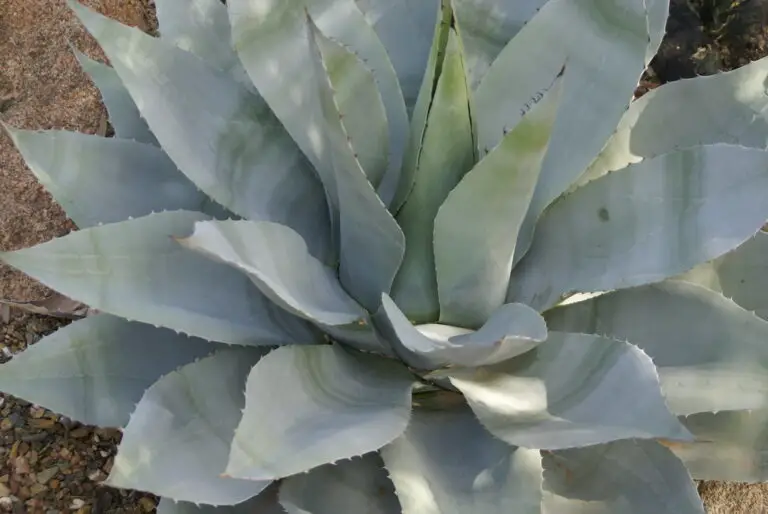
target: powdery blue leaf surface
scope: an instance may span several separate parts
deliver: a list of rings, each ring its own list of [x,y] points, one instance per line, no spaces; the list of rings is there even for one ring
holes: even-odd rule
[[[147,388],[162,376],[178,367],[210,354],[217,347],[207,341],[180,335],[172,331],[121,319],[104,313],[78,320],[50,334],[0,366],[0,391],[14,395],[85,424],[110,427],[122,427],[128,422],[129,416]]]
[[[325,69],[337,109],[349,137],[349,143],[360,165],[374,188],[379,186],[388,167],[389,134],[386,113],[382,98],[373,74],[367,65],[349,49],[327,38],[319,37],[316,41],[321,53]],[[327,164],[330,156],[326,155]]]
[[[246,406],[233,442],[226,472],[230,476],[260,480],[275,479],[306,471],[318,466],[377,450],[404,432],[410,416],[412,379],[407,369],[394,361],[368,354],[352,353],[336,345],[315,346],[279,348],[268,355],[252,370],[246,385]]]
[[[543,512],[557,514],[642,514],[655,513],[704,514],[705,510],[694,483],[682,462],[669,450],[655,441],[626,440],[602,445],[543,453],[544,477],[544,493]]]
[[[343,325],[357,322],[365,316],[365,311],[349,297],[339,283],[335,270],[325,265],[309,254],[306,244],[299,234],[284,225],[267,222],[239,221],[212,221],[196,223],[193,234],[179,241],[185,247],[203,254],[212,259],[231,266],[247,274],[265,295],[277,304],[298,316],[325,325]]]
[[[671,82],[654,89],[631,103],[629,109],[622,117],[615,133],[584,175],[578,180],[581,184],[645,158],[669,152],[675,149],[704,144],[728,143],[757,148],[768,147],[768,97],[765,93],[765,83],[768,78],[768,56],[732,71]]]
[[[563,197],[549,209],[539,222],[533,244],[529,252],[512,272],[507,300],[526,303],[540,310],[553,306],[564,293],[606,291],[652,283],[684,272],[703,262],[716,258],[737,247],[756,233],[768,217],[768,152],[738,146],[719,144],[689,148],[652,158],[605,176],[582,187]]]
[[[671,450],[682,460],[694,479],[756,483],[768,481],[768,460],[765,456],[768,452],[768,410],[736,411],[713,413],[702,413],[682,418],[683,423],[696,437],[696,442],[670,445]]]
[[[488,153],[501,140],[506,130],[513,128],[532,105],[539,101],[555,75],[565,66],[561,103],[564,107],[558,114],[527,215],[519,233],[514,262],[519,261],[530,246],[538,218],[548,205],[570,187],[597,155],[614,131],[621,117],[626,110],[645,67],[645,58],[649,42],[649,22],[645,0],[590,0],[575,2],[568,0],[552,0],[544,5],[503,49],[475,91],[475,121],[480,151]]]
[[[292,227],[305,237],[312,254],[327,262],[332,262],[334,251],[330,246],[330,226],[322,186],[299,149],[262,98],[241,85],[227,74],[194,55],[159,39],[95,13],[72,0],[68,0],[71,7],[101,46],[164,150],[182,172],[210,197],[236,214],[249,219],[279,222]]]
[[[520,357],[493,366],[445,372],[452,384],[462,392],[480,421],[491,433],[510,444],[537,449],[558,449],[599,444],[621,439],[636,438],[640,439],[663,438],[674,440],[690,440],[691,436],[667,409],[653,362],[639,349],[627,343],[591,335],[559,332],[550,332],[547,341]]]
[[[142,490],[179,501],[217,505],[236,505],[256,495],[266,488],[270,482],[242,480],[222,476],[226,464],[230,446],[245,400],[243,392],[246,379],[252,368],[269,349],[264,348],[254,349],[222,349],[211,356],[188,365],[163,377],[144,394],[123,433],[123,437],[110,474],[105,483],[113,487]]]
[[[236,505],[230,506],[194,505],[194,503],[184,502],[174,502],[172,499],[162,498],[157,507],[157,514],[287,514],[285,510],[280,506],[277,497],[278,488],[279,484],[274,482],[257,496]]]
[[[129,93],[125,88],[116,72],[110,66],[94,60],[72,47],[73,52],[81,67],[89,76],[99,91],[108,113],[109,119],[117,137],[124,139],[130,139],[143,143],[160,146],[140,113]]]
[[[445,1],[441,0],[440,12],[433,24],[433,36],[423,77],[415,104],[411,113],[410,128],[400,176],[393,201],[390,205],[391,212],[396,213],[400,210],[413,189],[416,170],[421,152],[428,118],[432,105],[437,83],[436,77],[442,64],[449,34],[452,11]]]
[[[537,182],[543,159],[558,109],[562,83],[559,77],[545,96],[502,141],[472,169],[450,193],[438,211],[434,224],[434,249],[441,322],[466,326],[479,326],[504,302],[513,261],[517,236],[524,219]]]
[[[549,0],[452,0],[455,12],[456,22],[465,52],[467,64],[467,73],[470,80],[471,88],[475,89],[503,48],[538,11]]]
[[[289,514],[334,514],[343,513],[388,514],[401,514],[401,508],[388,475],[378,454],[370,453],[362,456],[318,467],[306,473],[291,476],[282,481],[279,494],[280,502]]]
[[[468,513],[499,514],[540,514],[542,472],[541,459],[538,451],[509,446],[493,436],[482,427],[467,407],[449,410],[415,410],[408,428],[404,434],[381,450],[386,467],[395,486],[404,514],[464,514]]]
[[[310,15],[322,33],[351,50],[369,66],[378,85],[385,108],[389,134],[388,169],[379,191],[385,204],[389,204],[394,196],[398,180],[408,132],[408,118],[397,75],[385,47],[354,0],[289,0],[278,2],[267,0],[229,0],[228,5],[234,45],[251,79],[294,139],[330,187],[326,178],[330,171],[325,161],[328,150],[323,140],[323,111],[317,100],[316,85],[310,80],[306,80],[307,72],[313,65],[313,51],[309,45],[306,29],[306,14]]]
[[[501,307],[491,315],[485,324],[475,331],[447,325],[431,324],[413,326],[392,300],[385,296],[381,301],[390,329],[401,345],[412,354],[403,356],[413,367],[438,368],[449,365],[473,367],[497,363],[525,353],[547,339],[547,327],[543,318],[534,310],[522,304],[508,304]]]
[[[546,314],[550,329],[597,334],[628,341],[639,347],[651,357],[659,373],[663,390],[670,409],[679,416],[712,411],[768,408],[768,323],[719,294],[700,286],[680,281],[667,281],[659,284],[611,292],[592,299],[551,310]]]
[[[555,143],[545,160],[544,178],[553,179],[556,173],[561,179],[544,184],[548,190],[569,176],[574,181],[597,154],[612,132],[629,103],[644,68],[644,60],[648,39],[644,0],[589,0],[575,3],[569,0],[551,0],[545,4],[501,51],[475,90],[478,142],[480,150],[491,150],[502,138],[504,129],[511,129],[528,109],[527,104],[537,101],[537,93],[551,83],[552,79],[567,62],[563,102],[568,108],[558,119],[553,137]],[[567,170],[556,171],[557,163],[568,164]]]
[[[469,100],[460,45],[456,31],[450,29],[445,54],[429,114],[421,150],[416,168],[413,187],[405,203],[397,214],[397,220],[406,238],[406,249],[403,261],[392,288],[392,296],[409,317],[420,322],[431,322],[437,319],[440,312],[437,293],[438,285],[435,273],[435,255],[433,249],[434,220],[439,208],[451,191],[475,162],[474,148],[469,107]]]
[[[431,35],[441,7],[441,0],[357,0],[356,4],[375,31],[385,48],[398,77],[407,108],[410,113],[415,105],[424,76],[432,41]]]
[[[180,172],[163,151],[155,146],[125,139],[111,138],[60,130],[39,131],[5,128],[29,167],[46,189],[80,228],[92,227],[101,223],[113,223],[159,211],[181,209],[202,211],[217,217],[227,215],[227,211],[213,202]]]
[[[182,247],[172,238],[187,236],[192,233],[195,222],[211,220],[207,215],[186,211],[169,211],[117,223],[84,229],[33,247],[12,252],[0,253],[0,259],[64,295],[82,302],[97,310],[129,319],[164,327],[214,341],[248,345],[303,344],[317,342],[317,337],[304,322],[281,310],[265,297],[246,275],[228,266],[211,260]]]
[[[219,0],[156,0],[156,13],[158,21],[160,37],[180,48],[196,55],[213,66],[227,72],[239,82],[250,89],[255,90],[232,45],[231,29],[226,5]]]
[[[682,280],[694,282],[721,293],[746,309],[753,312],[763,319],[768,320],[768,233],[761,231],[734,250],[716,259],[700,265],[679,277]]]
[[[402,232],[366,177],[350,145],[347,129],[339,115],[337,99],[328,76],[327,61],[333,58],[332,54],[347,51],[320,33],[312,21],[307,18],[307,28],[313,39],[310,43],[314,50],[312,60],[323,117],[322,133],[328,146],[332,163],[339,213],[339,242],[340,252],[339,275],[341,283],[349,293],[367,309],[374,312],[378,309],[381,293],[389,291],[404,254],[405,239]]]

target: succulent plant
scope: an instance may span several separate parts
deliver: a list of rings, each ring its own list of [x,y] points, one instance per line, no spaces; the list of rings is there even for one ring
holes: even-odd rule
[[[38,246],[0,254],[3,261],[91,308],[91,313],[48,336],[0,367],[0,389],[85,423],[122,428],[124,434],[107,484],[163,496],[158,512],[450,514],[469,513],[703,513],[693,478],[766,481],[764,421],[768,408],[768,235],[759,231],[768,218],[768,59],[731,72],[667,84],[633,101],[633,91],[665,32],[667,0],[229,0],[157,0],[160,37],[151,36],[69,2],[110,60],[110,66],[76,55],[102,93],[116,137],[6,128],[26,162],[80,229]]]

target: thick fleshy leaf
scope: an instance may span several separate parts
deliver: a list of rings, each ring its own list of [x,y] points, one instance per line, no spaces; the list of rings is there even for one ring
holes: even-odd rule
[[[325,325],[343,325],[358,322],[365,316],[365,311],[349,297],[339,283],[335,270],[321,263],[308,252],[305,242],[295,231],[283,225],[267,222],[239,221],[196,222],[193,234],[179,241],[182,245],[235,268],[247,274],[267,297],[285,309],[303,318]]]
[[[111,138],[60,130],[38,131],[13,129],[5,127],[29,167],[46,189],[80,228],[92,227],[102,223],[113,223],[159,211],[183,209],[205,212],[216,217],[227,217],[227,211],[213,202],[180,172],[162,150],[154,146],[125,139]]]
[[[733,145],[712,145],[685,149],[649,159],[591,182],[562,198],[549,209],[538,224],[533,244],[528,254],[512,272],[507,300],[526,303],[540,310],[553,306],[564,293],[604,291],[652,283],[679,274],[735,248],[754,235],[768,218],[768,152]]]
[[[441,310],[438,301],[433,244],[434,221],[441,204],[465,174],[474,164],[475,158],[469,107],[469,93],[467,89],[459,39],[454,29],[450,29],[445,54],[429,114],[412,190],[397,216],[397,220],[406,238],[406,249],[403,262],[392,288],[392,296],[409,317],[419,322],[436,321]]]
[[[235,505],[257,495],[270,484],[266,481],[240,480],[222,476],[227,460],[230,445],[245,402],[243,391],[246,379],[252,368],[269,349],[263,348],[221,349],[213,355],[188,365],[163,377],[144,394],[123,433],[123,437],[106,484],[115,487],[142,490],[179,501],[217,505]]]
[[[98,314],[74,322],[45,337],[0,366],[0,391],[14,395],[80,422],[99,426],[122,427],[127,423],[130,415],[146,389],[162,376],[178,367],[210,354],[216,347],[207,341],[180,335],[170,330],[155,328],[141,323],[131,322],[105,314]]]
[[[467,74],[471,88],[475,89],[490,67],[506,45],[538,11],[548,0],[453,0],[457,28],[461,37],[466,57]]]
[[[639,349],[627,343],[592,335],[557,332],[550,332],[547,341],[521,357],[489,367],[446,372],[453,385],[462,392],[480,421],[491,433],[510,444],[531,448],[558,449],[598,444],[628,438],[664,438],[672,440],[690,440],[690,435],[666,407],[655,368],[650,358]]]
[[[396,338],[405,349],[413,354],[404,356],[411,366],[437,369],[449,365],[456,365],[472,367],[494,364],[515,357],[530,350],[547,339],[547,327],[543,318],[534,310],[523,304],[507,304],[498,309],[479,330],[475,331],[447,325],[427,324],[414,327],[393,301],[386,295],[381,302],[390,328]]]
[[[545,160],[545,175],[553,174],[557,163],[568,164],[568,171],[560,170],[561,181],[570,175],[573,181],[597,154],[612,132],[629,103],[644,66],[644,58],[648,40],[645,4],[644,0],[589,0],[575,3],[569,0],[549,0],[507,44],[494,61],[475,92],[479,149],[487,151],[499,144],[506,129],[511,129],[528,109],[529,104],[535,102],[539,91],[549,85],[554,77],[567,62],[563,103],[569,107],[558,120],[553,137],[556,143]],[[553,181],[546,189],[556,186]],[[576,118],[582,121],[575,126]]]
[[[327,38],[320,37],[316,40],[322,56],[325,69],[333,94],[336,107],[349,137],[349,143],[363,170],[374,188],[379,187],[388,165],[389,134],[385,108],[374,76],[366,64],[349,49]],[[326,155],[326,163],[333,161],[332,156]]]
[[[193,503],[185,502],[174,502],[172,499],[162,498],[157,508],[157,514],[287,514],[285,510],[281,507],[278,501],[278,495],[279,483],[274,482],[257,496],[236,505],[228,506],[197,505]]]
[[[492,436],[479,424],[471,411],[466,406],[457,409],[445,410],[415,410],[406,433],[380,451],[396,489],[404,514],[467,514],[472,513],[495,514],[540,514],[542,472],[541,459],[538,451],[510,446]]]
[[[380,514],[401,514],[401,509],[391,481],[378,454],[370,453],[361,457],[357,457],[334,464],[323,465],[303,474],[294,475],[283,480],[279,493],[280,502],[289,514],[328,514],[351,513]]]
[[[91,59],[72,46],[73,52],[81,67],[88,75],[99,90],[103,102],[107,110],[110,122],[117,137],[124,139],[130,139],[143,143],[160,146],[140,113],[129,93],[125,88],[116,72],[110,66]]]
[[[627,341],[639,347],[651,357],[659,373],[663,390],[670,409],[679,416],[712,411],[768,408],[768,323],[717,293],[700,286],[680,281],[667,281],[659,284],[617,291],[585,301],[554,309],[546,313],[549,329],[598,334]]]
[[[408,132],[408,118],[397,75],[384,46],[354,0],[288,0],[277,2],[270,0],[228,0],[228,7],[233,34],[234,45],[251,79],[296,142],[322,176],[327,188],[331,188],[326,177],[331,173],[324,155],[328,150],[322,140],[323,112],[317,101],[316,85],[310,80],[306,80],[307,70],[312,69],[314,58],[312,49],[307,44],[306,18],[307,12],[324,34],[351,50],[369,66],[378,85],[385,108],[389,134],[388,169],[379,191],[385,204],[389,204],[393,198],[397,184]]]
[[[213,66],[229,73],[239,82],[250,89],[255,90],[241,63],[232,45],[232,39],[227,8],[221,0],[155,0],[160,37],[184,50],[193,53]]]
[[[583,183],[646,158],[669,152],[675,149],[704,144],[728,143],[757,148],[766,148],[768,144],[768,98],[765,94],[764,84],[768,77],[768,56],[732,71],[671,82],[654,89],[631,103],[629,109],[623,116],[614,134],[606,146],[578,182]]]
[[[411,112],[416,102],[423,79],[432,42],[431,36],[435,22],[439,15],[441,0],[357,0],[356,4],[375,31],[385,48],[398,77],[408,111]]]
[[[129,319],[164,327],[214,341],[248,345],[302,344],[315,342],[317,336],[309,330],[308,325],[280,309],[264,296],[245,274],[181,247],[173,238],[187,236],[192,233],[195,221],[211,220],[208,216],[197,212],[174,211],[155,214],[123,222],[84,229],[33,247],[0,254],[0,259],[26,273],[51,288],[101,311]]]
[[[452,11],[445,0],[441,0],[440,12],[434,24],[432,41],[424,74],[411,117],[409,135],[398,185],[393,201],[390,205],[391,212],[397,213],[405,202],[413,189],[414,181],[430,110],[432,105],[437,83],[436,76],[443,61],[449,33],[451,27]]]
[[[598,154],[615,129],[627,107],[645,66],[645,57],[648,46],[648,21],[645,0],[589,0],[574,2],[570,0],[550,0],[520,31],[501,52],[476,90],[475,107],[479,150],[487,152],[498,144],[506,130],[514,127],[550,84],[553,77],[565,66],[561,104],[566,107],[558,113],[527,215],[519,233],[514,262],[519,261],[530,246],[537,220],[549,204],[569,188]]]
[[[505,46],[538,11],[548,0],[453,0],[459,30],[467,58],[468,73],[473,90],[487,72],[489,67]],[[646,65],[655,56],[664,35],[669,7],[669,0],[645,0],[649,40],[646,48],[645,61]]]
[[[698,266],[678,278],[700,284],[710,289],[720,292],[740,305],[763,319],[768,320],[768,233],[761,231],[733,251],[713,260]]]
[[[339,275],[341,283],[351,295],[370,311],[374,312],[379,308],[381,292],[389,292],[396,273],[402,261],[405,243],[404,236],[397,223],[382,202],[367,179],[351,147],[347,129],[339,114],[335,93],[329,79],[326,64],[335,52],[347,51],[320,33],[312,21],[307,19],[308,30],[312,38],[310,45],[314,50],[312,55],[318,94],[322,105],[323,123],[321,134],[325,138],[332,163],[339,213],[339,240],[340,254]]]
[[[260,480],[275,479],[306,471],[318,466],[377,450],[404,432],[410,416],[412,379],[407,369],[389,359],[366,354],[350,353],[338,345],[279,347],[253,368],[246,385],[246,407],[234,438],[226,473],[232,476]]]
[[[235,213],[248,219],[274,221],[291,226],[305,238],[312,254],[327,262],[332,262],[333,250],[330,246],[330,227],[322,187],[298,148],[262,99],[238,83],[226,73],[211,66],[196,56],[159,39],[100,15],[72,0],[68,3],[101,46],[164,150],[184,174],[213,199]]]
[[[671,450],[682,460],[694,479],[758,483],[768,481],[768,433],[765,429],[768,425],[768,411],[764,410],[696,414],[682,419],[687,428],[696,436],[696,442],[670,445]]]
[[[441,322],[466,326],[480,326],[505,300],[518,231],[525,217],[537,180],[559,104],[561,79],[557,79],[545,96],[502,141],[471,170],[451,193],[440,208],[434,223],[434,249]]]
[[[555,514],[645,514],[651,513],[704,514],[704,508],[697,492],[696,487],[684,465],[666,448],[654,441],[626,440],[585,448],[577,448],[543,453],[544,475],[544,512]]]

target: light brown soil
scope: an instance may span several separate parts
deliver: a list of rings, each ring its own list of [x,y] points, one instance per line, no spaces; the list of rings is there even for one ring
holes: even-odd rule
[[[154,497],[138,493],[116,491],[97,485],[109,471],[119,433],[76,424],[9,396],[0,395],[0,512],[102,514],[154,512]],[[69,48],[70,43],[94,58],[104,59],[95,43],[70,13],[64,0],[0,0],[0,120],[15,127],[30,129],[62,129],[94,133],[105,115],[98,93],[81,70]],[[74,226],[26,168],[7,135],[0,129],[0,251],[27,247],[70,232]],[[9,321],[0,319],[0,351],[15,353],[63,324],[51,318],[13,313]],[[89,0],[84,3],[123,22],[149,31],[154,30],[154,13],[150,2],[139,0]],[[24,301],[43,298],[49,291],[27,277],[0,264],[0,298]]]

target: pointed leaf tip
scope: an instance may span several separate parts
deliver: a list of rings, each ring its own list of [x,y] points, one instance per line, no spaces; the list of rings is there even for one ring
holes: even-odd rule
[[[639,349],[629,344],[598,336],[550,331],[547,341],[523,356],[496,365],[474,370],[459,370],[446,372],[454,386],[461,390],[480,421],[490,432],[510,444],[539,449],[559,449],[598,444],[628,438],[665,438],[673,440],[691,440],[692,436],[667,408],[653,361]]]
[[[390,442],[404,431],[410,417],[412,378],[407,369],[389,359],[348,351],[337,345],[286,347],[275,350],[253,368],[246,385],[246,406],[232,446],[226,472],[236,477],[262,480],[279,478],[307,471],[318,466],[373,451]],[[273,395],[274,390],[282,391],[280,395]]]

